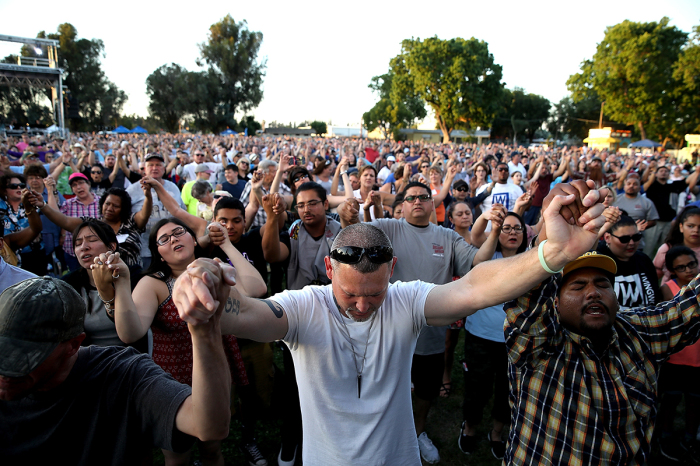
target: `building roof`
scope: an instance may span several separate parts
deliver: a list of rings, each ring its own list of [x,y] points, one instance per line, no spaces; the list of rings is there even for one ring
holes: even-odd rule
[[[287,127],[276,127],[272,128],[265,128],[264,134],[277,135],[303,136],[309,136],[316,133],[313,129],[306,129]]]

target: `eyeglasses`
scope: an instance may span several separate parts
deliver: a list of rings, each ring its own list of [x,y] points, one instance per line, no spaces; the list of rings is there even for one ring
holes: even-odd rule
[[[617,236],[611,233],[610,233],[613,237],[617,238],[620,242],[624,244],[628,244],[631,240],[637,242],[641,240],[643,236],[642,233],[637,233],[633,235],[631,235]]]
[[[309,177],[308,175],[304,174],[297,176],[292,180],[292,183],[296,183],[300,180],[304,179],[308,179]]]
[[[522,234],[523,230],[522,226],[516,226],[504,225],[501,230],[504,233],[509,234],[514,231],[516,235],[521,234]]]
[[[177,227],[169,234],[165,234],[158,238],[156,242],[157,246],[163,246],[169,243],[172,237],[180,237],[184,235],[187,231],[182,227]]]
[[[394,257],[392,248],[387,246],[379,246],[364,248],[353,246],[343,246],[335,249],[331,251],[330,256],[332,259],[345,264],[355,264],[360,262],[363,255],[366,255],[370,262],[377,264],[382,264],[391,261]]]
[[[23,189],[27,186],[26,185],[25,183],[11,183],[9,184],[8,185],[8,189]]]
[[[102,174],[102,172],[100,171],[91,171],[91,174]]]
[[[697,268],[698,264],[698,262],[696,261],[692,261],[687,264],[683,265],[678,265],[672,269],[676,272],[682,273],[686,271],[686,270],[691,271]]]
[[[205,154],[199,153],[195,153],[194,156],[202,156]]]
[[[457,187],[459,188],[454,188],[455,191],[463,192],[467,192],[468,190],[468,188],[464,187]]]
[[[426,202],[430,200],[432,195],[424,194],[423,195],[419,195],[415,196],[411,195],[412,196],[406,196],[403,201],[410,203],[414,203],[416,199],[420,200],[422,202]]]
[[[312,208],[323,202],[320,200],[313,200],[305,203],[302,203],[296,204],[296,209],[299,211],[303,211],[306,207],[310,207]]]
[[[429,165],[422,165],[421,168],[429,168]]]

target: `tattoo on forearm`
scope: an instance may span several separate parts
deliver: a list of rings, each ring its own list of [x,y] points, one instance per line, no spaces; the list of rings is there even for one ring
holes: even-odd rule
[[[282,318],[283,314],[283,310],[281,306],[278,304],[268,299],[260,300],[259,298],[259,301],[261,301],[267,304],[277,318]]]
[[[224,311],[226,313],[232,313],[236,315],[239,315],[240,311],[240,300],[234,299],[228,296]]]

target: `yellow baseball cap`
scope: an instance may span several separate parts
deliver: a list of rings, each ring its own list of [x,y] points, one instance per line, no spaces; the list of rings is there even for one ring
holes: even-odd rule
[[[563,270],[563,276],[565,276],[576,269],[591,267],[601,269],[612,274],[614,276],[618,270],[615,261],[610,257],[605,255],[599,254],[595,251],[589,251],[567,264]]]

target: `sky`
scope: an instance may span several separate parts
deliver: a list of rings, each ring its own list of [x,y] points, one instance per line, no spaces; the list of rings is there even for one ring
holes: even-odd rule
[[[259,58],[267,61],[263,101],[251,114],[259,121],[288,123],[319,120],[338,126],[358,126],[362,116],[378,99],[368,87],[372,77],[387,73],[390,59],[399,54],[402,39],[438,36],[442,39],[474,37],[487,43],[496,63],[503,67],[503,80],[508,88],[521,87],[527,92],[542,95],[554,103],[567,96],[566,82],[569,76],[579,71],[581,62],[593,55],[607,28],[625,20],[644,22],[669,17],[672,25],[688,33],[700,22],[700,0],[635,1],[593,0],[581,2],[502,0],[498,2],[450,1],[438,2],[352,2],[306,3],[285,1],[247,2],[203,1],[184,4],[129,0],[110,4],[71,0],[58,9],[55,2],[34,0],[29,14],[23,2],[0,0],[0,34],[33,37],[40,31],[55,32],[59,24],[69,22],[77,28],[79,38],[100,38],[106,47],[102,63],[106,76],[129,95],[123,113],[147,116],[146,78],[161,65],[175,63],[193,71],[197,71],[198,44],[206,41],[210,26],[229,14],[237,21],[246,20],[250,30],[263,32]],[[0,41],[0,57],[19,52],[20,45]]]

